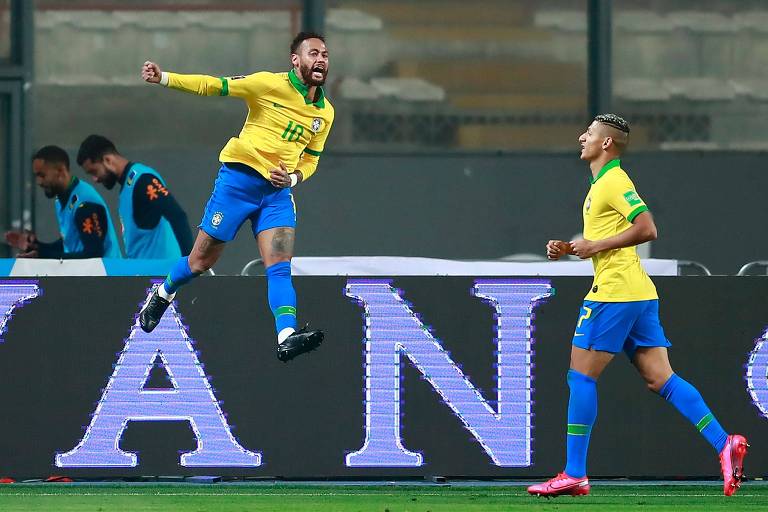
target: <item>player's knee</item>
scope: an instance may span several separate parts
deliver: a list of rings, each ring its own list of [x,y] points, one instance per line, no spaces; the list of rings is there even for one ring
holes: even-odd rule
[[[651,392],[658,393],[661,389],[666,381],[666,379],[664,379],[660,376],[646,376],[645,378],[647,387]]]
[[[204,258],[194,257],[190,255],[188,260],[190,269],[193,273],[198,274],[208,271],[213,266],[214,262],[211,258]]]

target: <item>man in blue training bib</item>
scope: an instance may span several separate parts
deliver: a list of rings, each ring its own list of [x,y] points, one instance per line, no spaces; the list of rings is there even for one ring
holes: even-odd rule
[[[730,496],[738,490],[743,476],[743,461],[748,446],[745,438],[739,434],[729,435],[714,416],[697,389],[674,372],[669,362],[667,350],[670,345],[660,324],[658,297],[655,286],[644,270],[636,251],[636,245],[656,239],[657,230],[648,208],[637,192],[619,159],[629,142],[629,124],[616,114],[598,115],[579,139],[581,146],[581,159],[589,163],[591,171],[591,186],[583,205],[584,239],[572,241],[550,240],[545,248],[550,261],[572,253],[582,259],[591,258],[594,266],[594,281],[580,312],[572,342],[571,361],[567,379],[570,390],[567,431],[567,460],[565,470],[546,482],[528,487],[528,493],[539,496],[586,495],[590,490],[586,469],[587,455],[591,432],[597,416],[597,380],[616,353],[626,353],[650,389],[660,395],[690,421],[719,454],[725,495]]]
[[[106,204],[93,186],[71,175],[69,166],[70,162],[66,151],[56,146],[44,146],[32,156],[32,165],[37,185],[44,190],[45,196],[56,201],[56,212],[61,238],[51,243],[40,242],[32,231],[10,231],[5,234],[6,241],[20,251],[17,257],[30,257],[60,259],[105,258],[121,258],[122,256],[114,227]]]
[[[81,143],[76,161],[94,180],[109,190],[119,183],[121,188],[118,209],[121,222],[126,258],[162,259],[174,259],[188,255],[192,247],[193,239],[186,214],[170,191],[165,181],[156,170],[140,163],[130,161],[120,154],[113,143],[108,139],[100,135],[90,135]]]

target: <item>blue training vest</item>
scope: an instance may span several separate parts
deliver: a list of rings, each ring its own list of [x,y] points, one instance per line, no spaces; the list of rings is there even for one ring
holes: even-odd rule
[[[76,178],[77,183],[64,204],[57,198],[56,203],[56,211],[63,243],[64,253],[73,253],[83,251],[84,247],[79,235],[81,226],[76,224],[75,217],[77,210],[83,203],[94,203],[100,205],[104,208],[107,219],[106,235],[104,241],[104,250],[102,258],[122,258],[116,232],[110,216],[109,209],[103,199],[91,185]]]
[[[153,175],[164,188],[166,183],[156,170],[139,163],[133,163],[126,171],[127,175],[119,197],[119,213],[123,231],[123,238],[127,258],[162,259],[175,259],[181,257],[181,249],[170,224],[165,217],[161,217],[156,227],[152,229],[141,229],[134,220],[133,197],[135,186],[141,176],[147,174]]]

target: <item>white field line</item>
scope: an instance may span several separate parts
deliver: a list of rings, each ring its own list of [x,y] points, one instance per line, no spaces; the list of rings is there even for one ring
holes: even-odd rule
[[[182,492],[164,493],[129,492],[95,493],[85,493],[81,492],[69,493],[0,493],[0,499],[7,496],[19,497],[23,496],[32,497],[79,497],[83,496],[94,497],[102,496],[107,497],[135,496],[156,497],[198,497],[268,497],[272,496],[283,497],[352,497],[356,496],[369,497],[380,496],[384,497],[411,496],[450,497],[450,493],[422,492],[411,492],[404,490],[400,492],[317,492],[313,493],[303,492],[284,492],[278,493],[272,492],[254,493],[186,493]],[[603,498],[676,498],[709,497],[721,498],[718,494],[656,493],[658,494],[626,494],[592,495],[592,497]],[[517,497],[529,499],[534,498],[521,493],[505,493],[489,492],[487,493],[457,493],[455,497],[472,496],[478,496],[490,498],[499,496],[504,497]],[[736,497],[756,497],[761,496],[756,494],[745,494],[739,493]]]

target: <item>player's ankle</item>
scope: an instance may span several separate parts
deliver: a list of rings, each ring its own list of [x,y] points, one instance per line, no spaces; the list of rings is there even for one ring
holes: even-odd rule
[[[287,327],[283,329],[277,334],[277,343],[279,344],[286,340],[289,336],[295,332],[296,332],[296,329],[292,327]]]
[[[164,283],[161,283],[158,287],[157,291],[159,296],[160,297],[169,302],[173,300],[176,294],[175,292],[173,293],[169,293],[166,291]]]

